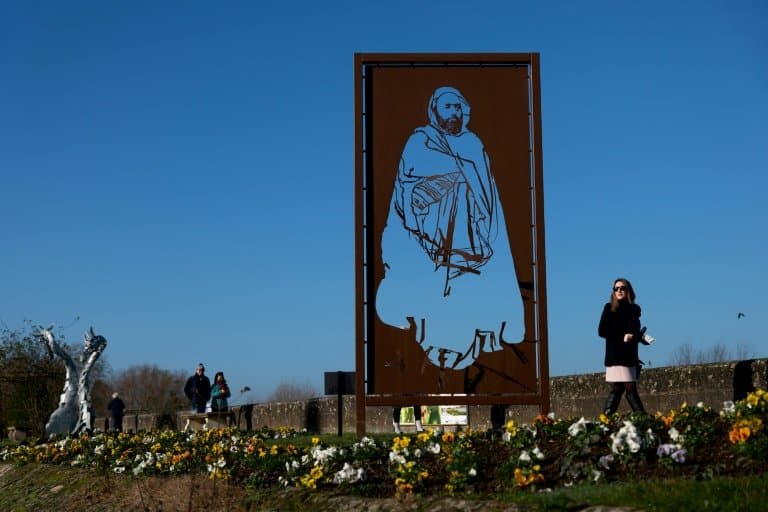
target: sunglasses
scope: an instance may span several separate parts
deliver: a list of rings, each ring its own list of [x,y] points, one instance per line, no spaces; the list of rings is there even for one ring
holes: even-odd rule
[[[626,291],[627,289],[627,287],[625,286],[617,286],[613,288],[614,293],[615,292],[622,291]]]

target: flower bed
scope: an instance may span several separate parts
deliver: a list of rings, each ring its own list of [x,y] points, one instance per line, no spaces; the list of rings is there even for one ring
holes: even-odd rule
[[[63,464],[135,476],[168,475],[203,472],[210,478],[253,487],[294,486],[309,489],[336,489],[369,496],[478,492],[487,493],[543,489],[592,482],[628,480],[648,477],[689,476],[700,478],[732,474],[765,473],[768,463],[768,393],[759,389],[740,402],[727,402],[719,412],[701,403],[663,413],[562,420],[552,414],[521,426],[510,420],[502,431],[429,432],[412,435],[366,437],[346,445],[334,444],[287,429],[246,431],[225,428],[193,432],[158,431],[133,434],[96,432],[90,435],[54,439],[38,444],[9,445],[0,450],[0,460],[20,464],[30,463]]]

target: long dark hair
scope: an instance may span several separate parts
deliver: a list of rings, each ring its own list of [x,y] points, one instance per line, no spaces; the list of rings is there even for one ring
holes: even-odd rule
[[[215,385],[218,381],[218,377],[221,376],[222,378],[222,384],[225,385],[226,385],[226,380],[222,371],[220,371],[216,373],[214,377],[214,383]]]
[[[628,303],[632,304],[636,301],[636,296],[633,288],[631,284],[627,278],[619,278],[615,279],[611,289],[610,304],[611,302],[611,311],[614,312],[617,310],[619,303],[618,299],[617,299],[613,288],[619,283],[623,284],[627,288],[625,296]]]

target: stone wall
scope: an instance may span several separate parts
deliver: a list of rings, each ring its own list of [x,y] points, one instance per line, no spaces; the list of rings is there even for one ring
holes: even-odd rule
[[[745,361],[647,369],[643,370],[639,385],[640,395],[648,412],[675,410],[684,402],[691,404],[702,402],[718,410],[725,401],[743,398],[747,392],[757,388],[768,389],[768,358]],[[233,406],[234,417],[242,429],[246,426],[246,412],[251,412],[252,428],[271,427],[289,427],[294,429],[326,434],[338,433],[338,397],[324,397],[303,401],[254,404],[251,411]],[[559,418],[580,417],[596,417],[602,410],[608,387],[602,373],[555,377],[550,380],[551,409]],[[162,418],[149,414],[126,415],[123,428],[134,431],[155,428],[181,428],[180,418]],[[391,407],[368,407],[366,411],[366,431],[371,433],[392,432]],[[468,426],[476,431],[491,428],[491,408],[487,406],[471,406],[468,411]],[[342,402],[343,432],[355,433],[356,428],[356,401],[354,396],[344,396]],[[521,423],[530,423],[539,412],[537,406],[511,406],[506,409],[504,419],[514,419]],[[625,399],[619,408],[619,412],[629,411]],[[104,425],[103,418],[96,425]]]

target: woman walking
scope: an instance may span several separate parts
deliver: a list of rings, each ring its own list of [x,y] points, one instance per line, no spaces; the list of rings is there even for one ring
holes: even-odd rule
[[[614,281],[610,301],[604,305],[598,328],[598,335],[606,340],[604,362],[606,369],[606,382],[612,384],[602,412],[607,415],[615,413],[621,401],[622,396],[625,392],[627,400],[633,411],[645,411],[636,386],[639,371],[638,343],[642,341],[642,335],[640,318],[642,309],[635,303],[636,295],[628,279],[620,278]]]

